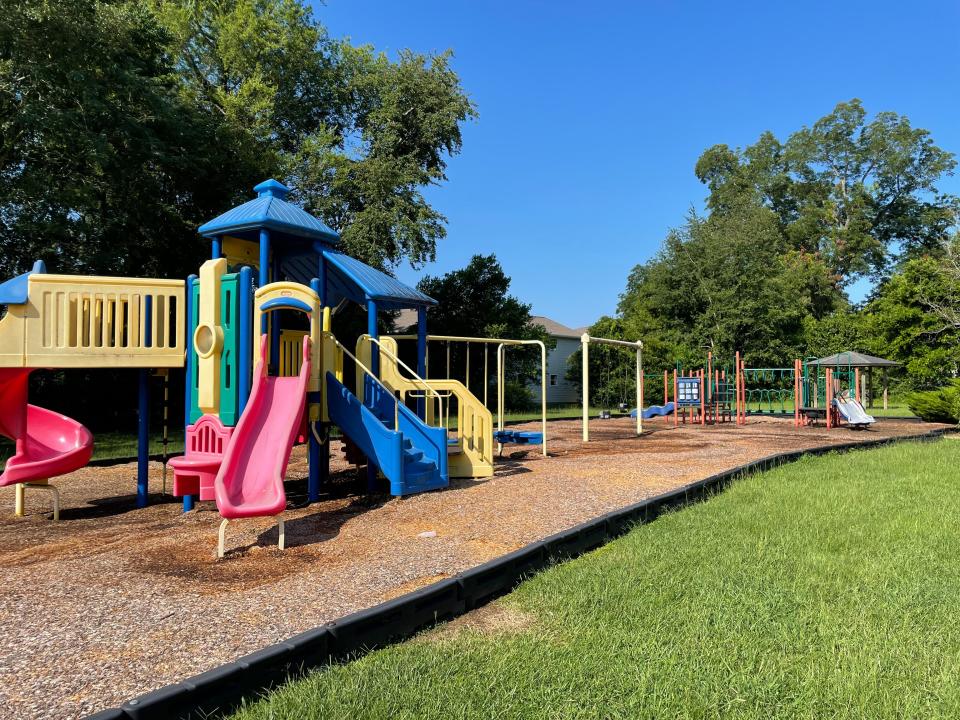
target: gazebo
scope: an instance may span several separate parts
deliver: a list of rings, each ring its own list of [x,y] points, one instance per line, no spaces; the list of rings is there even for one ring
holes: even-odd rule
[[[866,386],[860,388],[862,396],[866,398],[868,407],[873,407],[873,371],[878,368],[882,370],[882,381],[883,409],[886,410],[888,406],[888,369],[900,366],[898,362],[854,351],[843,351],[823,358],[806,361],[804,365],[836,368],[849,368],[866,370],[861,377],[861,383]]]

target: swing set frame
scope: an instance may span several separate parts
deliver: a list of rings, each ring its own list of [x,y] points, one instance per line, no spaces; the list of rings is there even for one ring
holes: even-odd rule
[[[589,347],[591,343],[620,347],[636,351],[636,392],[637,412],[636,435],[640,436],[643,432],[642,415],[644,391],[642,356],[643,344],[641,340],[629,341],[590,336],[587,332],[581,335],[582,361],[582,442],[589,442],[589,407],[590,394],[589,387]]]

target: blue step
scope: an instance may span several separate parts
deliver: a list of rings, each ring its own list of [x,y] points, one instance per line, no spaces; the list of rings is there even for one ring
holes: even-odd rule
[[[328,412],[331,419],[368,459],[389,481],[391,494],[396,496],[416,493],[449,486],[446,429],[430,427],[383,388],[370,380],[364,388],[365,402],[362,402],[330,373],[326,373],[326,382]]]

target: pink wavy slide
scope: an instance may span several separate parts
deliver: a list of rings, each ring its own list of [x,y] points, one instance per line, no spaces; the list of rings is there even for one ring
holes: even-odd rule
[[[305,406],[306,388],[311,369],[309,336],[303,339],[303,362],[298,377],[269,377],[266,368],[267,338],[265,334],[261,339],[260,359],[255,368],[252,393],[231,438],[215,481],[216,503],[222,517],[229,519],[279,514],[285,509],[286,501],[283,482],[292,447],[296,440]]]
[[[93,436],[85,426],[67,416],[27,403],[28,379],[34,368],[0,368],[0,434],[16,442],[16,452],[6,463],[5,469],[0,478],[0,486],[42,480],[72,472],[87,465],[93,452]]]

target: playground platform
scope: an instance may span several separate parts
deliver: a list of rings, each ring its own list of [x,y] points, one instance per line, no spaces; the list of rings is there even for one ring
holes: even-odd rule
[[[491,478],[452,481],[448,490],[400,498],[356,495],[346,463],[332,463],[334,494],[309,507],[286,511],[286,552],[276,550],[277,526],[271,518],[245,521],[230,534],[226,559],[217,562],[215,528],[220,519],[213,503],[200,503],[198,511],[182,514],[179,502],[160,502],[161,465],[150,464],[151,506],[136,510],[130,493],[137,466],[89,467],[58,479],[63,505],[60,523],[49,522],[43,496],[28,496],[26,518],[13,518],[13,488],[0,489],[0,718],[76,718],[203,671],[346,614],[420,588],[606,512],[777,452],[924,433],[942,426],[882,418],[870,431],[793,428],[792,420],[749,417],[746,426],[724,425],[673,429],[671,421],[649,420],[642,438],[633,437],[636,422],[626,417],[591,423],[592,442],[582,445],[580,421],[550,422],[550,458],[542,458],[535,448],[506,449]],[[306,450],[296,447],[288,471],[288,498],[293,505],[306,500]],[[516,428],[537,430],[537,422]]]

